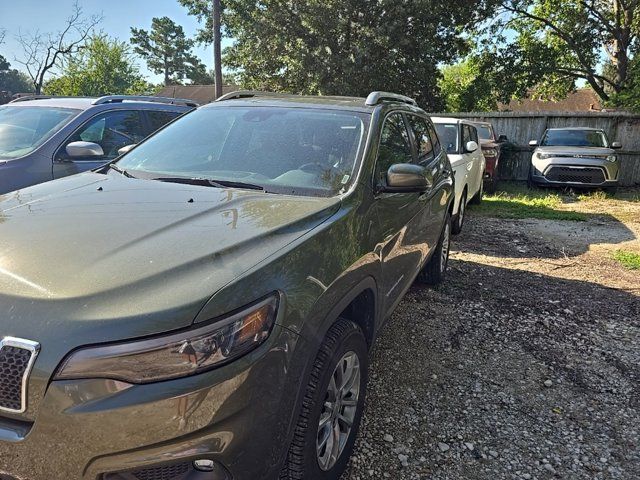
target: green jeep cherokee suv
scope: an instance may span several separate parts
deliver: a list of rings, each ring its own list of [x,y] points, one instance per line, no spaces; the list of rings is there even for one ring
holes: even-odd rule
[[[383,324],[416,278],[431,284],[442,280],[448,260],[453,179],[450,165],[427,115],[409,98],[377,91],[367,98],[307,97],[237,92],[183,116],[106,167],[0,196],[0,478],[33,480],[105,480],[150,479],[179,480],[338,479],[348,462],[363,411],[368,367],[367,354]]]

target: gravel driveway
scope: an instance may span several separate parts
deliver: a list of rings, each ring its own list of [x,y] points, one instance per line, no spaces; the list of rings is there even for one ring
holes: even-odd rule
[[[625,270],[611,258],[609,251],[621,244],[639,251],[640,223],[595,219],[584,222],[528,220],[502,220],[472,216],[462,235],[455,239],[448,280],[436,290],[414,286],[384,329],[374,350],[365,416],[351,465],[343,480],[371,479],[640,479],[640,271]],[[610,244],[601,238],[603,228],[615,240]],[[640,222],[640,202],[635,217]]]

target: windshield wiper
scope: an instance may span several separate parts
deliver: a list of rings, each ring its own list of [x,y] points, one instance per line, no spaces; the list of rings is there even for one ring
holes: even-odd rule
[[[111,163],[108,167],[120,173],[126,177],[131,178],[135,178],[135,177],[125,170],[117,166],[113,163]]]
[[[219,188],[234,188],[264,191],[264,187],[254,184],[244,182],[227,180],[215,180],[206,178],[198,177],[191,178],[187,177],[155,177],[153,180],[165,182],[177,183],[193,185],[207,186]]]

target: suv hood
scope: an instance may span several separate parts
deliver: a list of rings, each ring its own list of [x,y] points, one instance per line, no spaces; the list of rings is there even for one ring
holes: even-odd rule
[[[608,148],[588,147],[557,146],[541,146],[536,148],[536,152],[562,156],[569,156],[573,157],[578,155],[585,156],[606,156],[616,153],[613,149]]]
[[[70,346],[115,340],[169,331],[189,325],[210,296],[236,278],[324,221],[338,209],[341,200],[334,198],[300,197],[269,194],[255,191],[184,185],[128,178],[114,172],[108,175],[89,173],[65,178],[0,197],[0,336],[9,335],[31,338],[44,335],[48,339],[58,337]],[[255,299],[247,292],[247,303]]]

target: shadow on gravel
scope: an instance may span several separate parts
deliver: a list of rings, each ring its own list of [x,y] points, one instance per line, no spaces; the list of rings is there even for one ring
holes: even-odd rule
[[[344,480],[369,478],[510,480],[518,478],[625,479],[640,478],[640,433],[640,297],[600,285],[452,259],[447,283],[436,289],[413,287],[381,334],[374,351],[365,418],[354,459]]]

